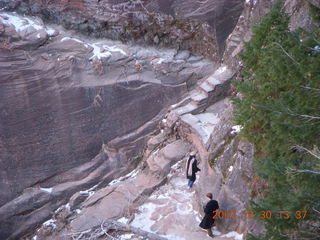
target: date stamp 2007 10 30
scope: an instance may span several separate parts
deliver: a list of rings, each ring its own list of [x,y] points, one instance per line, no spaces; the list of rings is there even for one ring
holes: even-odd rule
[[[265,211],[245,211],[247,210],[241,211],[229,211],[215,210],[217,211],[213,211],[214,215],[213,219],[232,219],[236,218],[253,219],[267,219],[276,218],[283,219],[285,220],[294,218],[297,219],[304,219],[307,215],[307,211],[305,210],[300,210],[293,212],[285,211],[281,211],[273,212],[269,210]]]

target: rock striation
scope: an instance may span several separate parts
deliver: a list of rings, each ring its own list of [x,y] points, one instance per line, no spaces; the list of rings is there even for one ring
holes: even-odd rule
[[[216,0],[204,1],[182,0],[144,0],[138,1],[124,0],[120,1],[108,0],[91,1],[87,0],[77,0],[67,1],[63,0],[45,1],[0,0],[0,7],[6,10],[41,16],[41,18],[81,32],[81,33],[96,37],[106,37],[117,40],[132,40],[163,46],[168,46],[183,49],[191,50],[215,60],[219,60],[224,49],[225,40],[232,31],[243,8],[243,0]]]
[[[104,186],[114,178],[132,170],[136,165],[150,134],[157,130],[157,125],[170,105],[181,100],[188,90],[192,88],[197,81],[211,73],[215,68],[215,64],[187,52],[182,53],[176,50],[162,50],[122,44],[118,42],[77,37],[72,33],[58,27],[46,27],[40,19],[23,17],[12,13],[0,13],[1,44],[0,53],[0,146],[1,150],[0,155],[0,239],[15,239],[34,228],[38,223],[44,221],[61,205],[76,192],[99,183]]]

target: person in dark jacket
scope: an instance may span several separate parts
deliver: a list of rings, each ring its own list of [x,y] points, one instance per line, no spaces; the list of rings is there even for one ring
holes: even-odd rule
[[[209,236],[213,238],[213,234],[211,229],[213,225],[215,220],[214,217],[216,213],[213,212],[220,208],[219,207],[218,203],[216,200],[212,200],[213,196],[212,197],[212,193],[207,193],[206,197],[207,196],[210,200],[209,201],[204,208],[205,215],[200,224],[199,225],[201,228],[206,229]]]
[[[197,159],[195,157],[196,153],[195,152],[191,152],[189,158],[187,162],[186,171],[186,176],[189,181],[188,182],[189,189],[190,187],[191,189],[196,179],[196,173],[200,170],[197,165]]]

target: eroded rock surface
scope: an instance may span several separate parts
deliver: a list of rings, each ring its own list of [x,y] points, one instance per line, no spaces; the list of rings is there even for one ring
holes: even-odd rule
[[[0,6],[7,10],[15,10],[23,13],[40,15],[44,19],[63,25],[68,28],[76,29],[85,34],[97,37],[108,37],[114,39],[128,40],[133,39],[151,44],[187,49],[197,52],[212,59],[218,60],[223,52],[225,39],[232,31],[243,8],[243,0],[213,0],[205,1],[183,0],[149,0],[137,1],[125,0],[121,1],[107,0],[94,1],[84,0],[63,1],[65,0],[41,1],[1,0]]]
[[[0,65],[1,88],[0,93],[0,149],[0,178],[0,238],[16,238],[46,219],[75,192],[90,187],[99,182],[103,186],[114,178],[133,169],[139,160],[139,156],[150,134],[154,132],[167,107],[180,100],[187,91],[200,79],[209,74],[215,69],[215,64],[189,53],[182,58],[177,50],[162,50],[126,45],[116,42],[77,37],[61,28],[44,26],[41,20],[34,18],[28,18],[8,13],[0,13],[1,44]]]

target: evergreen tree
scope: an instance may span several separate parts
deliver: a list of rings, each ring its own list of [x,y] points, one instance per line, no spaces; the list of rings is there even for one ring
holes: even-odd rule
[[[312,33],[307,33],[301,30],[291,32],[288,27],[289,18],[282,10],[282,1],[277,1],[273,6],[269,14],[262,19],[260,23],[253,28],[253,35],[251,41],[245,44],[245,50],[241,56],[245,66],[243,82],[234,82],[235,86],[242,96],[240,99],[234,99],[235,109],[235,123],[243,126],[242,136],[255,144],[257,150],[255,162],[257,175],[267,180],[267,186],[263,198],[252,204],[254,211],[271,210],[273,214],[272,218],[263,220],[267,231],[264,236],[255,239],[320,239],[320,152],[318,148],[320,140],[320,33],[318,28]],[[290,212],[290,218],[285,220],[286,214],[280,214],[281,210]],[[300,218],[299,214],[301,210],[307,210],[307,215]]]

